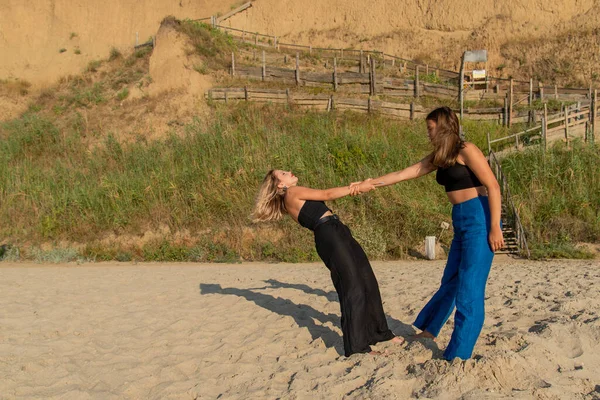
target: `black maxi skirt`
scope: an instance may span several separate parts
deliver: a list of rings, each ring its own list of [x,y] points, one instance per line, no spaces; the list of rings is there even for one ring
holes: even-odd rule
[[[314,231],[316,248],[317,252],[331,273],[331,278],[339,298],[341,310],[341,323],[345,356],[349,356],[355,353],[366,353],[371,351],[370,345],[389,340],[395,336],[388,327],[383,308],[377,281],[366,254],[358,242],[353,237],[349,228],[338,220],[332,219],[317,226]]]

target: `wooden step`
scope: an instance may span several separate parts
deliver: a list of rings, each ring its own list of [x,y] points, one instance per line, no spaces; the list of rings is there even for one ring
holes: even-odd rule
[[[521,252],[517,251],[500,250],[499,250],[494,253],[496,254],[518,254]]]

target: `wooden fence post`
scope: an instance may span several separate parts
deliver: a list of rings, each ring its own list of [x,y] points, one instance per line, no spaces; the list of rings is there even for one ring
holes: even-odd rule
[[[594,92],[592,100],[592,121],[591,138],[591,142],[593,145],[595,141],[595,137],[597,122],[597,90],[594,90]]]
[[[337,79],[337,61],[336,57],[334,57],[333,64],[333,70],[334,68],[333,77],[333,90],[336,91],[337,91],[338,86]]]
[[[508,127],[510,128],[512,125],[513,117],[512,119],[513,109],[513,104],[514,98],[513,100],[514,94],[514,81],[512,77],[510,80],[509,96],[508,111]]]
[[[262,81],[264,81],[266,76],[266,59],[265,52],[263,49],[262,54]]]
[[[589,139],[591,126],[590,121],[586,121],[585,124],[585,128],[584,141],[585,143],[589,143]]]
[[[234,76],[235,76],[235,54],[233,51],[231,54],[231,75]]]
[[[508,126],[508,94],[507,94],[504,99],[503,116],[503,126]]]
[[[360,50],[359,70],[359,73],[364,73],[363,50]]]
[[[244,86],[244,95],[245,101],[248,101],[249,99],[248,93],[248,89],[247,86]]]
[[[290,101],[290,95],[289,88],[286,88],[286,103],[289,107]]]
[[[558,99],[558,88],[556,83],[554,86],[554,96],[557,101]]]
[[[295,73],[296,85],[299,86],[300,84],[300,80],[299,61],[299,52],[297,52],[296,55],[296,69]]]
[[[376,94],[376,79],[375,75],[374,58],[371,57],[370,60],[370,66],[369,64],[370,69],[369,73],[370,83],[370,95],[372,95],[372,96]]]
[[[371,96],[369,96],[368,99],[367,105],[367,109],[368,113],[371,113],[372,109],[372,103]]]
[[[410,106],[410,120],[414,120],[415,115],[415,106],[414,101],[411,101]]]
[[[569,107],[566,105],[564,105],[564,121],[565,127],[564,131],[565,137],[565,141],[568,148],[569,144],[569,139],[568,134],[569,130],[568,128],[569,120],[568,116],[569,112]]]
[[[543,84],[540,80],[538,83],[539,93],[540,100],[543,102],[544,98],[544,91]]]
[[[542,123],[542,143],[544,151],[544,153],[547,149],[547,134],[548,126],[547,122],[548,120],[547,107],[547,103],[544,103],[544,111]]]
[[[420,93],[419,72],[419,65],[416,65],[415,70],[414,89],[414,96],[415,98],[419,98],[420,97]]]
[[[533,124],[535,123],[534,118],[534,111],[532,110],[533,100],[533,80],[534,79],[530,78],[529,83],[529,95],[528,99],[529,113],[528,119],[529,124]]]

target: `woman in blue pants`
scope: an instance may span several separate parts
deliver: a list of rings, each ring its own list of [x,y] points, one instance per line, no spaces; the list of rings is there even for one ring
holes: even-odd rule
[[[484,156],[477,146],[461,139],[459,122],[455,113],[446,106],[431,111],[426,118],[428,135],[433,147],[433,152],[417,163],[400,171],[395,172],[352,186],[352,195],[368,190],[369,185],[385,186],[420,177],[436,170],[436,181],[444,187],[449,200],[453,204],[452,215],[454,235],[440,287],[418,315],[414,325],[422,331],[415,337],[436,338],[455,307],[455,326],[449,343],[444,353],[444,359],[451,360],[455,358],[467,359],[471,357],[473,349],[483,326],[485,315],[484,307],[485,287],[495,251],[505,246],[501,228],[501,198],[499,185]]]

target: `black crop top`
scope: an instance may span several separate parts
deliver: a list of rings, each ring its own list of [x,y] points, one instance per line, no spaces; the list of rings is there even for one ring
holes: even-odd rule
[[[478,178],[468,166],[456,162],[453,166],[442,168],[444,167],[438,167],[436,175],[436,180],[439,184],[444,186],[446,192],[450,192],[470,188],[478,187],[482,185]]]
[[[298,221],[300,225],[313,231],[316,224],[323,214],[331,210],[327,207],[323,201],[315,201],[307,200],[300,210],[298,217]]]

